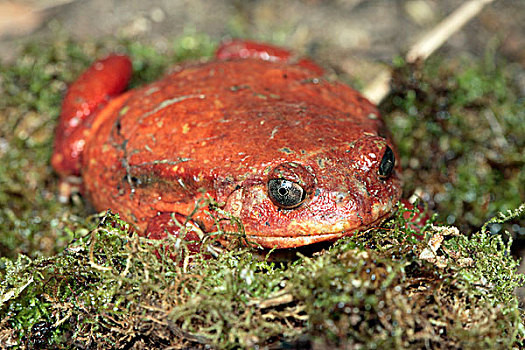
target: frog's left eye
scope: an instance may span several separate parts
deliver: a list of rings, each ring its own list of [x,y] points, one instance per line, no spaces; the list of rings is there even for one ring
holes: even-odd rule
[[[302,204],[306,197],[306,191],[298,184],[294,182],[284,179],[271,179],[268,183],[268,190],[270,198],[274,203],[281,208],[286,209],[292,209],[297,207]]]
[[[394,154],[392,150],[389,146],[386,146],[386,148],[383,157],[379,166],[378,174],[380,178],[384,180],[388,178],[392,173],[394,169],[395,163],[395,158]]]

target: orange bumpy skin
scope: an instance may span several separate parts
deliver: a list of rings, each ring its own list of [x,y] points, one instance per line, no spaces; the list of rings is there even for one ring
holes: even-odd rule
[[[242,220],[248,239],[266,248],[292,248],[323,241],[331,241],[376,224],[390,215],[401,194],[400,167],[394,164],[394,146],[384,131],[384,125],[375,106],[354,90],[338,82],[330,82],[319,76],[321,69],[311,61],[294,58],[284,50],[263,44],[236,40],[218,49],[218,60],[179,68],[159,81],[105,101],[88,119],[88,127],[82,127],[83,148],[78,169],[83,181],[83,192],[98,210],[110,208],[118,212],[142,233],[160,213],[190,214],[198,198],[207,195],[226,205],[222,208]],[[213,221],[199,213],[192,219],[205,231],[213,230]],[[63,137],[56,144],[54,158],[63,156],[64,150],[69,150],[68,139]],[[56,168],[63,177],[75,173],[76,169]],[[234,52],[247,49],[254,49],[244,56]],[[148,232],[151,237],[159,234]]]

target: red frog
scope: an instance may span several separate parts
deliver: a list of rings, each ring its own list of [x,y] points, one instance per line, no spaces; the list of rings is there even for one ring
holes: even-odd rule
[[[214,61],[177,67],[161,80],[134,90],[125,91],[131,75],[131,62],[127,57],[114,55],[94,63],[70,88],[65,98],[57,130],[52,165],[65,182],[81,184],[82,192],[98,210],[112,209],[150,238],[164,238],[167,230],[176,235],[178,226],[169,223],[175,218],[182,219],[193,212],[196,201],[207,196],[214,198],[222,210],[238,218],[243,224],[247,240],[266,248],[292,248],[340,238],[375,225],[390,216],[401,194],[400,167],[395,161],[395,151],[376,107],[356,91],[341,83],[324,80],[322,70],[310,60],[298,57],[279,47],[248,41],[235,40],[221,45]],[[192,215],[191,223],[205,232],[212,232],[216,224],[203,209]]]

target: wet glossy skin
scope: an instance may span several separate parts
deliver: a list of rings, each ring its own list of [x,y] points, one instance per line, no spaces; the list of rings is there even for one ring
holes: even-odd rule
[[[198,198],[208,195],[224,204],[223,209],[240,218],[248,239],[268,248],[287,248],[336,239],[374,225],[389,216],[400,196],[400,169],[398,164],[390,176],[379,176],[378,171],[387,146],[394,148],[390,140],[382,136],[383,124],[375,107],[355,91],[340,83],[327,81],[319,76],[320,72],[305,64],[290,64],[288,59],[273,62],[250,58],[234,59],[227,61],[217,61],[180,68],[159,81],[116,97],[105,97],[109,102],[87,114],[85,126],[65,133],[62,127],[57,133],[53,165],[62,176],[82,175],[83,193],[98,210],[113,209],[143,232],[150,230],[159,213],[190,214]],[[301,187],[303,201],[293,208],[283,208],[270,192],[269,185],[271,179],[286,180]],[[198,213],[193,220],[206,231],[213,230],[213,223],[204,213]],[[120,62],[116,66],[127,76],[126,63]],[[66,99],[84,101],[70,94]],[[70,145],[80,141],[81,150]],[[72,119],[62,115],[62,121]],[[154,232],[147,232],[151,236],[159,236]],[[69,136],[75,133],[83,136]]]

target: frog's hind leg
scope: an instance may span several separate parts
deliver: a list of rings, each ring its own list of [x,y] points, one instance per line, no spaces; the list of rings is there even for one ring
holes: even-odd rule
[[[109,102],[110,99],[118,95],[126,89],[132,73],[132,64],[128,57],[120,55],[112,55],[104,59],[95,62],[70,86],[64,100],[55,135],[54,150],[51,161],[53,167],[62,177],[70,182],[74,182],[74,177],[80,176],[81,158],[95,112]]]
[[[234,39],[236,40],[227,41],[222,43],[217,50],[215,56],[221,60],[225,60],[243,58],[252,58],[270,61],[280,61],[301,66],[302,67],[308,69],[318,75],[324,75],[324,70],[315,63],[309,59],[295,56],[289,51],[283,48],[269,44],[246,40]]]

